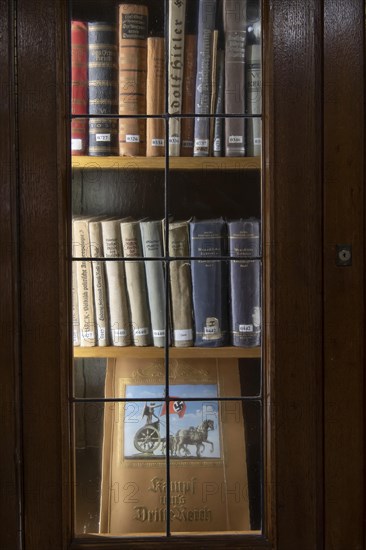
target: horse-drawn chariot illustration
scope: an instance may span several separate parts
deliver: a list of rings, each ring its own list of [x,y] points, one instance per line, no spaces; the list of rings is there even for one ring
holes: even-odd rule
[[[209,446],[210,453],[214,453],[214,443],[208,439],[209,432],[215,429],[214,422],[212,419],[205,419],[197,426],[191,426],[188,428],[181,428],[174,434],[170,434],[169,439],[169,453],[171,457],[182,458],[186,458],[193,455],[188,447],[195,446],[196,450],[195,456],[200,459],[207,446]],[[164,455],[167,448],[167,441],[165,436],[161,436],[160,430],[160,426],[164,424],[159,416],[155,415],[155,409],[163,406],[162,404],[146,403],[143,412],[143,417],[146,417],[145,425],[139,428],[135,433],[133,442],[136,449],[141,453],[152,456],[156,451],[160,451],[159,455]]]

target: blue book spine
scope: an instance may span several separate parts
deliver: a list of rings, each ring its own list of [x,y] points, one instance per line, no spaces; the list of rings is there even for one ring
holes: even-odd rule
[[[116,36],[116,27],[106,22],[90,22],[88,26],[88,40],[89,96],[89,111],[91,115],[117,114],[118,104],[118,70]],[[89,154],[97,156],[118,155],[118,119],[105,119],[91,118],[89,122]]]
[[[219,219],[197,221],[193,220],[190,225],[191,255],[197,257],[202,257],[202,260],[193,260],[191,264],[192,276],[192,289],[195,330],[195,346],[204,347],[218,347],[226,345],[228,341],[228,285],[227,262],[213,258],[226,255],[227,249],[227,229],[225,221],[221,218]]]
[[[240,220],[228,222],[229,256],[243,257],[243,260],[238,259],[230,261],[230,329],[232,345],[240,347],[253,347],[261,345],[261,259],[261,253],[260,220],[254,219]]]

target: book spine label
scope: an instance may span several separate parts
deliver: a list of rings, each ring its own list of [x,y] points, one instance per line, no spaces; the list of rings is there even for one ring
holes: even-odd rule
[[[216,0],[199,0],[198,28],[197,49],[197,70],[195,100],[195,111],[197,115],[210,115],[211,93],[211,67],[212,37],[215,23],[216,11]],[[205,117],[199,117],[195,119],[194,138],[194,156],[208,156],[210,149],[210,119]]]
[[[226,224],[222,219],[190,222],[191,252],[193,256],[201,257],[204,259],[192,261],[192,289],[195,332],[195,346],[210,347],[216,347],[226,345],[228,338],[228,312],[227,308],[228,298],[228,278],[226,262],[211,259],[212,257],[225,255],[227,246]]]
[[[78,293],[78,303],[80,327],[80,345],[86,347],[96,346],[96,339],[94,313],[93,284],[92,279],[92,270],[91,261],[83,261],[76,261],[76,277]],[[75,256],[85,258],[90,257],[90,245],[88,229],[88,221],[84,220],[73,220],[73,251]]]
[[[184,65],[185,18],[186,10],[186,0],[169,0],[169,18],[168,22],[169,34],[168,95],[168,112],[172,115],[182,113],[182,89]],[[171,118],[169,122],[169,156],[179,156],[180,152],[181,138],[181,122],[180,118]]]
[[[116,28],[105,22],[90,22],[88,26],[88,37],[89,97],[89,111],[91,115],[108,114],[117,114],[118,94],[118,82],[117,78],[118,72],[117,61]],[[112,119],[89,119],[89,154],[96,156],[105,156],[118,154],[118,134],[116,130],[116,121]],[[102,131],[98,133],[97,124],[102,125]]]
[[[224,58],[225,54],[223,50],[219,50],[217,57],[217,94],[215,110],[215,114],[223,114],[224,112],[225,77],[224,68],[225,67]],[[215,118],[214,127],[213,150],[213,156],[220,157],[224,154],[224,118]]]
[[[196,71],[197,49],[197,39],[196,35],[188,34],[185,37],[184,68],[183,85],[183,91],[182,114],[194,114],[195,106],[195,89]],[[183,118],[181,124],[181,156],[193,156],[194,128],[194,118]]]
[[[240,347],[250,347],[259,346],[261,342],[261,260],[249,258],[261,256],[260,229],[260,220],[240,220],[228,223],[229,241],[229,256],[243,256],[244,260],[231,260],[230,265],[230,309],[231,341],[232,345]]]
[[[234,114],[245,115],[245,59],[246,37],[246,26],[247,22],[246,13],[246,0],[239,1],[235,0],[224,0],[224,21],[225,43],[225,113],[228,115]],[[226,156],[245,156],[245,118],[225,118],[225,152]]]
[[[170,264],[169,280],[170,284],[172,324],[173,326],[172,339],[174,347],[188,347],[193,345],[192,301],[191,278],[191,270],[189,262],[185,260],[172,260]],[[189,245],[188,222],[178,222],[169,224],[169,253],[170,257],[189,256]]]
[[[76,114],[83,115],[88,113],[88,33],[86,23],[79,21],[71,21],[71,108],[72,114]],[[87,119],[76,119],[71,121],[71,145],[72,155],[85,155],[87,150]]]
[[[148,37],[147,42],[147,88],[146,92],[147,110],[147,115],[162,115],[165,111],[165,45],[164,38],[158,37]],[[165,124],[163,119],[158,119],[149,118],[146,122],[146,156],[164,156],[165,152]]]
[[[247,76],[246,80],[247,86],[247,108],[248,114],[261,114],[262,94],[262,82],[261,59],[261,45],[253,45],[247,47]],[[261,137],[261,122],[260,118],[255,118],[247,120],[247,152],[248,156],[261,156],[261,146],[262,142]]]
[[[120,4],[119,9],[119,115],[137,115],[146,114],[146,88],[147,66],[147,46],[148,10],[146,6],[130,4]],[[119,155],[124,156],[132,156],[145,155],[146,149],[146,121],[142,119],[119,119]]]
[[[131,344],[131,336],[125,275],[125,271],[123,262],[113,261],[111,262],[105,262],[106,277],[109,308],[109,322],[111,341],[115,346],[126,346]],[[119,221],[115,220],[101,221],[103,240],[103,250],[105,258],[111,258],[122,257],[122,248]]]
[[[146,278],[153,339],[154,346],[161,347],[165,346],[165,314],[166,310],[165,301],[165,283],[163,263],[160,261],[149,261],[145,263]],[[147,221],[145,222],[140,222],[141,237],[144,257],[149,258],[161,258],[163,254],[161,223],[160,221]]]
[[[93,118],[89,120],[89,156],[103,156],[118,155],[118,120],[116,119]]]
[[[96,261],[92,262],[93,279],[94,301],[96,325],[96,333],[98,346],[107,346],[109,342],[108,313],[107,295],[106,291],[105,270],[104,262]],[[89,221],[89,230],[91,257],[103,257],[103,242],[100,222],[96,221]]]
[[[151,344],[151,331],[149,313],[144,264],[141,261],[137,262],[127,261],[125,266],[127,289],[131,315],[132,331],[133,342],[135,346],[146,346]],[[142,250],[139,225],[139,222],[125,222],[121,224],[122,245],[124,257],[129,258],[140,257],[143,255]]]

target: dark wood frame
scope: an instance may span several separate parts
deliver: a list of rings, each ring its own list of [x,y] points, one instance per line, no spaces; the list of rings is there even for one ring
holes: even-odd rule
[[[265,208],[271,222],[265,233],[269,266],[266,286],[269,324],[266,350],[268,363],[266,419],[270,428],[265,450],[271,466],[266,471],[265,493],[267,497],[266,533],[270,539],[200,538],[193,546],[203,548],[275,548],[279,550],[360,549],[364,543],[363,458],[363,341],[364,313],[363,292],[364,202],[363,185],[364,3],[360,0],[324,0],[324,6],[316,0],[271,0],[264,8],[265,47],[268,55],[265,77],[266,112],[271,114],[265,121]],[[2,441],[7,451],[1,457],[1,470],[17,491],[3,499],[1,508],[7,529],[2,531],[1,540],[5,548],[18,548],[20,524],[26,548],[107,548],[103,542],[71,543],[71,511],[70,422],[68,416],[68,366],[71,356],[68,319],[70,308],[68,244],[69,187],[65,85],[66,15],[63,0],[14,0],[8,4],[0,2],[9,19],[0,28],[10,43],[0,42],[0,61],[10,82],[1,89],[1,104],[11,108],[1,132],[18,147],[1,147],[1,155],[9,169],[9,184],[2,189],[1,216],[5,237],[12,245],[5,251],[1,281],[6,315],[13,330],[12,336],[3,331],[5,358],[4,389],[13,406],[4,416],[9,420]],[[353,243],[354,260],[351,268],[335,268],[335,243]],[[158,548],[163,543],[135,540],[128,543],[129,548]],[[13,37],[17,40],[17,76],[13,71]],[[18,79],[17,103],[9,99],[16,75]],[[192,539],[175,539],[174,548],[189,547]],[[16,37],[12,36],[14,9],[17,13]],[[20,468],[16,468],[12,457],[16,448]],[[338,319],[347,319],[346,331]],[[119,541],[107,547],[124,547]],[[17,126],[10,123],[17,113]]]

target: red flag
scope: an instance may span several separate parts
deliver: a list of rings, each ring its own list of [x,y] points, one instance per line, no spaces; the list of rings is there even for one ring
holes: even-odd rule
[[[176,399],[176,401],[170,401],[169,404],[169,413],[172,414],[178,414],[179,418],[183,418],[184,415],[186,410],[186,406],[185,402],[176,397],[172,397],[172,399]],[[164,403],[161,411],[161,415],[159,416],[162,416],[166,414],[166,404]]]

